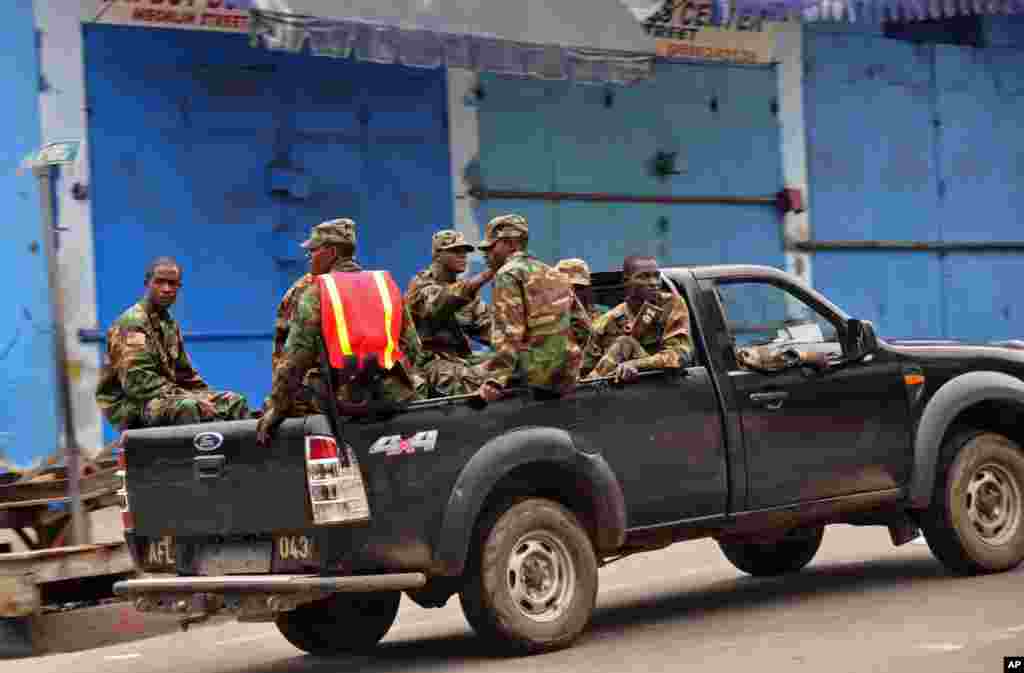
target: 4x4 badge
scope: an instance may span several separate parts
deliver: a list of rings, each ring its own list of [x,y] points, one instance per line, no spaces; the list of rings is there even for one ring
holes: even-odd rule
[[[391,456],[405,454],[412,454],[418,451],[430,452],[435,449],[438,432],[434,429],[417,433],[410,437],[403,439],[401,435],[383,436],[376,440],[369,450],[369,454],[382,453]]]
[[[220,447],[223,442],[223,437],[220,433],[214,432],[203,432],[196,435],[193,442],[196,449],[200,451],[211,451]]]

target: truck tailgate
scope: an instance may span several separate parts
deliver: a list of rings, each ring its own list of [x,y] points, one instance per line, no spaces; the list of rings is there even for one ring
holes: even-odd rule
[[[249,420],[151,428],[128,431],[125,438],[126,475],[129,503],[134,519],[136,534],[148,537],[170,536],[174,537],[252,534],[271,531],[303,529],[311,525],[306,486],[304,430],[306,418],[286,419],[278,429],[270,447],[261,447],[255,442],[257,421]]]

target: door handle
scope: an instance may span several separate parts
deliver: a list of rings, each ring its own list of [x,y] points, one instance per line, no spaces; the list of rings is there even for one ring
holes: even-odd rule
[[[221,454],[216,455],[202,456],[198,456],[194,458],[194,467],[195,477],[197,480],[210,479],[217,479],[223,476],[223,469],[226,461],[225,456]]]
[[[783,391],[772,391],[772,392],[750,393],[750,400],[772,410],[781,408],[782,404],[788,397],[788,393]]]

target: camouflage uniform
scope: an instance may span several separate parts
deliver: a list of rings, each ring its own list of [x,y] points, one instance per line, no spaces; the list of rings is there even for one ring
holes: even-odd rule
[[[590,287],[591,283],[589,266],[584,260],[576,258],[562,259],[556,264],[555,269],[567,277],[572,286],[579,286]],[[585,306],[577,299],[579,305],[578,309],[586,318],[586,324],[590,326],[590,330],[577,330],[577,339],[583,353],[587,353],[590,347],[590,342],[599,314]],[[588,373],[585,369],[580,371],[582,376]]]
[[[142,300],[123,312],[107,332],[107,358],[96,391],[97,403],[107,420],[119,430],[140,427],[186,424],[217,420],[236,420],[248,417],[246,397],[233,392],[211,391],[193,366],[185,349],[179,326],[167,311]]]
[[[433,395],[440,396],[460,395],[474,392],[483,382],[471,368],[480,362],[486,357],[472,353],[469,337],[490,344],[491,312],[476,290],[464,280],[449,280],[451,274],[435,259],[440,252],[459,248],[474,249],[458,231],[444,230],[435,234],[432,241],[432,254],[435,260],[430,267],[418,273],[411,282],[405,295],[405,301],[412,315],[424,349],[430,357],[423,370]]]
[[[315,282],[315,277],[310,273],[306,273],[295,282],[286,292],[279,304],[276,315],[274,337],[274,345],[272,355],[272,372],[276,369],[282,358],[288,334],[288,327],[299,298],[304,290]],[[294,410],[297,415],[304,415],[316,413],[315,392],[307,386],[303,386],[294,402]],[[264,399],[264,407],[269,406],[270,400],[269,396]]]
[[[564,275],[524,251],[519,251],[509,257],[495,275],[492,297],[493,320],[491,342],[495,354],[474,368],[485,382],[503,389],[513,376],[519,374],[529,386],[563,394],[577,383],[582,357],[578,336],[589,331],[586,319]],[[527,238],[528,228],[526,219],[517,215],[504,215],[492,219],[487,225],[486,240],[478,246],[485,249],[491,247],[498,238]]]
[[[302,408],[294,403],[303,386],[315,391],[322,385],[319,367],[319,341],[322,337],[321,324],[321,301],[319,284],[310,283],[296,300],[296,305],[287,324],[287,335],[278,364],[274,369],[272,385],[266,412],[281,418],[303,415]],[[399,346],[405,357],[386,372],[380,384],[380,393],[384,399],[395,402],[407,402],[422,396],[425,389],[425,381],[415,365],[423,362],[424,354],[408,308],[403,302],[403,325]],[[310,239],[302,244],[306,248],[346,242],[355,244],[355,224],[350,219],[328,221],[315,227]],[[339,258],[329,272],[357,272],[363,270],[352,258]],[[349,384],[339,386],[336,392],[338,401],[351,401],[364,397]],[[311,402],[315,410],[320,411],[318,400],[314,397]]]
[[[693,342],[690,334],[689,315],[685,302],[672,293],[658,292],[658,303],[644,303],[635,315],[625,301],[600,317],[594,327],[594,337],[585,358],[584,368],[592,367],[588,378],[609,376],[619,364],[630,361],[640,370],[681,367],[690,361],[693,353]]]

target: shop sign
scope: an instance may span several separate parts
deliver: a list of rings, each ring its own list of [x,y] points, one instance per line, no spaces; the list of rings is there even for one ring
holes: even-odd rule
[[[723,61],[744,64],[765,64],[773,61],[776,24],[755,16],[739,16],[725,3],[714,0],[662,0],[659,4],[647,9],[633,8],[634,15],[640,20],[646,33],[654,39],[657,56],[671,60]],[[728,12],[723,22],[722,12]]]
[[[153,27],[158,28],[176,28],[238,33],[249,33],[249,13],[247,9],[252,4],[250,0],[235,2],[228,0],[107,0],[91,21],[97,23]]]

